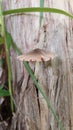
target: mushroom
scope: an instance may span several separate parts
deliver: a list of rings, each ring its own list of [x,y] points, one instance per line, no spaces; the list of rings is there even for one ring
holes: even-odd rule
[[[31,62],[29,61],[34,62],[36,62],[34,76],[35,74],[36,80],[38,78],[39,66],[39,62],[44,62],[45,67],[46,67],[50,64],[48,63],[51,63],[51,60],[54,59],[55,55],[55,54],[42,49],[36,48],[38,49],[35,49],[27,53],[26,53],[23,55],[18,56],[17,59],[21,60],[19,61],[24,61]]]
[[[28,61],[26,62],[33,61],[38,62],[45,61],[43,62],[48,61],[50,61],[48,60],[54,59],[55,55],[55,54],[42,49],[36,48],[38,49],[35,49],[27,53],[26,53],[23,55],[18,56],[17,59],[19,59],[21,61]]]

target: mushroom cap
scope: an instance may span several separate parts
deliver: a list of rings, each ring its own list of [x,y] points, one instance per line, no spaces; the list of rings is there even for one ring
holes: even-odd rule
[[[52,59],[54,59],[55,55],[55,54],[42,49],[36,48],[38,49],[35,49],[27,53],[26,53],[23,55],[18,56],[17,59],[19,59],[21,61],[25,61],[29,62],[30,61],[35,61],[39,62],[44,61],[48,61]]]

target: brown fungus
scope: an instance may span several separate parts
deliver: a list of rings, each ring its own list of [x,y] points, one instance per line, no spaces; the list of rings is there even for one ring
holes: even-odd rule
[[[42,49],[36,48],[38,49],[35,49],[27,53],[26,53],[23,55],[18,56],[17,59],[19,59],[21,61],[25,61],[29,62],[30,61],[38,62],[45,61],[43,62],[48,61],[49,61],[53,59],[54,59],[55,55],[55,54]]]

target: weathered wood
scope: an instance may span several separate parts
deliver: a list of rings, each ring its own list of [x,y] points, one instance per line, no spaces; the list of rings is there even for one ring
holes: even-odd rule
[[[43,48],[47,50],[51,51],[57,54],[57,58],[53,61],[52,62],[52,67],[43,68],[45,66],[41,63],[40,65],[38,77],[38,81],[47,96],[49,100],[64,126],[65,130],[72,130],[73,128],[73,87],[73,71],[72,73],[73,67],[73,44],[72,46],[73,40],[73,24],[72,19],[69,18],[63,15],[57,14],[44,13],[44,15],[41,27],[39,29],[39,13],[34,13],[34,15],[25,15],[9,16],[5,17],[5,22],[8,32],[10,32],[14,41],[20,49],[21,49],[22,53],[27,52],[38,46],[39,48]],[[16,111],[13,117],[12,125],[11,126],[11,130],[21,130],[19,129],[26,130],[60,130],[60,129],[57,125],[55,120],[52,114],[48,108],[46,103],[41,95],[34,86],[33,82],[32,81],[27,72],[20,61],[17,60],[17,55],[12,48],[10,51],[11,60],[11,64],[13,80],[13,92],[15,104]],[[12,0],[14,1],[3,0],[3,9],[10,9],[22,7],[26,7],[39,6],[39,0],[35,1],[25,0]],[[52,0],[51,1],[45,0],[44,6],[51,7],[55,7],[66,10],[67,11],[71,13],[72,13],[73,9],[72,4],[73,6],[73,1],[71,0],[61,1],[63,0],[56,1],[56,2]],[[34,69],[35,65],[31,64],[30,65],[34,71]]]

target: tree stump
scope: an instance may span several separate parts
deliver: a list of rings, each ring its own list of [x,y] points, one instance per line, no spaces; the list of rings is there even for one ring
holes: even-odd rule
[[[53,61],[52,62],[52,66],[44,67],[43,63],[40,64],[39,69],[38,77],[38,81],[40,85],[47,97],[51,104],[53,108],[56,112],[63,125],[65,129],[66,130],[72,130],[73,128],[73,96],[73,44],[72,46],[73,40],[73,24],[72,19],[63,15],[57,14],[47,13],[43,13],[43,17],[41,27],[40,26],[39,21],[40,17],[40,13],[31,13],[31,15],[27,14],[17,15],[13,15],[5,16],[5,23],[7,31],[11,34],[13,40],[20,49],[21,50],[23,54],[30,51],[31,50],[38,47],[52,52],[56,54],[57,58]],[[44,99],[37,89],[35,88],[34,84],[22,63],[18,60],[17,59],[17,55],[15,51],[11,48],[10,49],[11,66],[12,72],[12,78],[13,78],[12,82],[13,96],[15,104],[15,112],[13,116],[12,122],[10,130],[21,130],[19,129],[26,130],[60,130],[60,129],[55,120],[52,114],[48,108],[46,103]],[[40,4],[39,0],[35,1],[31,0],[15,0],[13,1],[3,0],[3,10],[5,10],[24,7],[35,7],[40,6]],[[73,2],[72,0],[68,1],[68,0],[64,1],[58,0],[56,2],[52,0],[51,1],[46,0],[45,2],[44,0],[44,7],[52,7],[62,9],[72,13],[73,9],[72,4],[73,6]],[[31,63],[28,63],[34,72],[35,66],[35,65]]]

